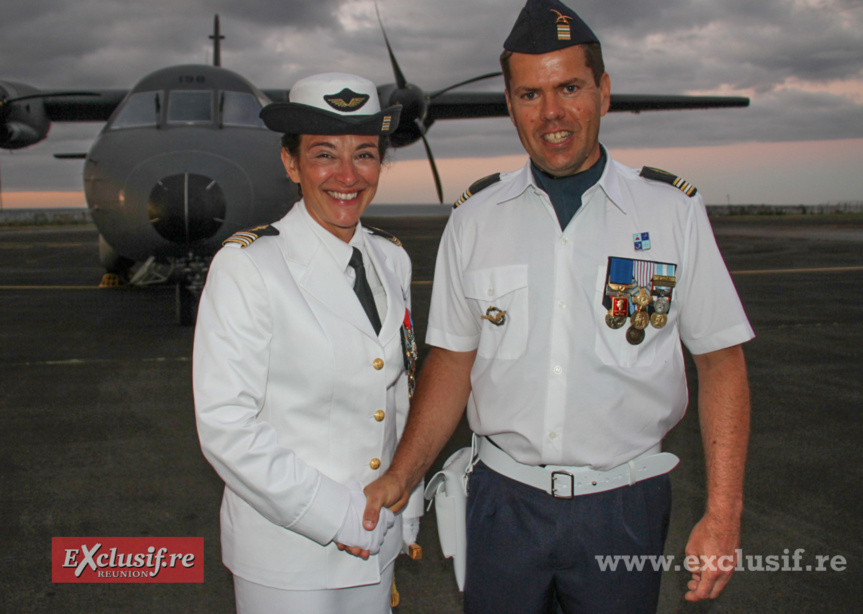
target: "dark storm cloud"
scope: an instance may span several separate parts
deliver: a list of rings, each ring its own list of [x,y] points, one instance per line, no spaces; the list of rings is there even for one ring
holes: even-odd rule
[[[268,0],[245,0],[239,3],[234,0],[219,0],[211,3],[201,3],[202,7],[206,6],[209,11],[231,19],[237,19],[265,26],[278,26],[298,28],[330,28],[334,26],[334,16],[344,0],[284,0],[280,1]]]
[[[571,0],[571,4],[601,38],[614,93],[717,93],[753,96],[749,109],[609,116],[603,123],[603,140],[617,147],[654,147],[863,137],[863,0]],[[289,87],[297,78],[329,69],[360,73],[382,85],[394,79],[372,2],[365,0],[156,0],[142,1],[88,0],[0,0],[0,79],[23,81],[44,88],[129,88],[151,71],[175,64],[211,62],[213,14],[220,14],[223,35],[222,64],[263,88]],[[408,80],[430,92],[498,68],[497,56],[524,0],[379,0],[381,15],[397,58]],[[440,122],[428,134],[437,157],[522,153],[510,121],[505,119]],[[15,156],[46,160],[42,166],[58,164],[46,155],[57,151],[84,150],[98,126],[55,126],[49,140]],[[397,159],[425,157],[421,144],[396,152]],[[502,90],[501,79],[465,87],[469,90]],[[836,81],[852,84],[837,89]]]

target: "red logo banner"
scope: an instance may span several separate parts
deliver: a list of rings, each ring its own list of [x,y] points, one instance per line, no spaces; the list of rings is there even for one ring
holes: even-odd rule
[[[52,542],[52,582],[57,583],[204,583],[204,537],[53,537]]]

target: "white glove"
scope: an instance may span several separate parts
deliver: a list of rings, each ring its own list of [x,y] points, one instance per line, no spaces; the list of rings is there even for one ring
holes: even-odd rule
[[[350,490],[350,503],[343,523],[336,535],[334,541],[345,546],[356,547],[366,550],[372,555],[379,553],[387,531],[393,526],[395,521],[394,514],[387,508],[381,508],[377,526],[370,532],[363,527],[363,516],[366,505],[366,499],[361,484],[355,481],[350,481],[344,485]]]
[[[420,527],[420,517],[408,518],[402,517],[402,535],[404,544],[408,545],[415,544],[417,541],[418,534]]]

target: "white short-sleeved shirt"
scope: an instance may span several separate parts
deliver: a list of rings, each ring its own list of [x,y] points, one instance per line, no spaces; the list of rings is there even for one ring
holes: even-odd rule
[[[683,416],[688,399],[681,342],[695,355],[744,343],[754,335],[714,239],[701,195],[689,196],[670,184],[640,177],[639,172],[609,159],[599,182],[584,193],[582,206],[563,232],[547,195],[536,186],[528,165],[478,192],[452,213],[439,247],[426,342],[453,351],[477,351],[467,412],[472,431],[490,437],[521,463],[572,465],[608,469],[627,461],[656,445]],[[635,346],[625,339],[629,323],[617,330],[607,326],[609,262],[632,261],[649,276],[672,271],[675,278],[667,324],[661,328],[647,325],[643,342]]]

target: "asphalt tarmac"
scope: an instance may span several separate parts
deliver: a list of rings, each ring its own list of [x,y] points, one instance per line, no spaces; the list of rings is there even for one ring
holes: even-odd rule
[[[191,384],[192,330],[175,325],[173,288],[97,289],[100,278],[96,232],[91,225],[34,229],[0,229],[0,379],[0,609],[4,612],[232,613],[232,579],[220,561],[218,514],[222,484],[200,453],[195,429]],[[753,411],[742,542],[745,566],[717,601],[690,605],[683,600],[688,574],[672,567],[682,564],[686,539],[704,506],[704,474],[693,381],[691,410],[666,440],[666,448],[682,458],[672,476],[675,500],[666,554],[675,557],[664,577],[659,612],[860,612],[863,562],[863,508],[861,350],[863,339],[863,215],[826,216],[714,218],[715,232],[758,337],[746,347],[752,389]],[[52,584],[50,538],[62,536],[197,536],[205,539],[205,580],[203,584]],[[441,558],[432,512],[425,516],[419,540],[425,552],[421,562],[399,558],[395,575],[402,599],[397,614],[448,614],[462,611],[449,560]],[[399,236],[414,259],[414,318],[423,341],[440,219],[368,219]],[[468,442],[468,431],[462,426],[439,460]]]

